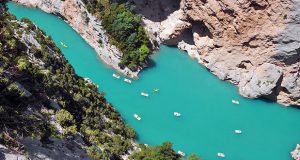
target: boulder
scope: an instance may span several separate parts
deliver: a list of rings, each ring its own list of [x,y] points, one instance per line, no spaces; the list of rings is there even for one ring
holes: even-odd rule
[[[270,63],[265,63],[255,69],[251,78],[251,79],[241,86],[239,86],[239,90],[240,94],[246,97],[251,98],[257,98],[263,96],[268,96],[274,93],[275,88],[280,80],[282,76],[283,73],[282,68]]]

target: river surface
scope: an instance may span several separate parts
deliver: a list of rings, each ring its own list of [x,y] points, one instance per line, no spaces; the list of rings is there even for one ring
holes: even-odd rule
[[[100,86],[100,91],[105,93],[106,97],[117,109],[127,123],[134,127],[138,135],[138,142],[157,145],[165,141],[171,141],[174,145],[174,149],[183,151],[188,154],[195,153],[199,155],[205,160],[214,160],[221,159],[216,156],[217,152],[224,152],[227,160],[291,160],[290,153],[300,141],[300,110],[261,100],[251,100],[240,97],[235,86],[220,80],[195,61],[189,58],[185,52],[162,45],[160,51],[152,56],[154,66],[141,72],[139,80],[134,80],[132,84],[127,84],[121,79],[116,79],[111,76],[115,71],[107,66],[98,58],[96,53],[69,25],[59,18],[36,9],[22,7],[12,3],[8,3],[10,12],[16,15],[18,19],[25,17],[31,20],[53,38],[55,42],[69,62],[75,69],[76,73],[83,77],[87,77]],[[140,122],[132,117],[135,113],[143,117]],[[148,98],[140,96],[141,91],[151,94]],[[240,105],[230,103],[232,99],[240,100]],[[179,112],[183,115],[179,117],[172,116],[175,111]],[[234,134],[235,129],[241,129],[243,134]],[[61,40],[70,47],[65,48],[60,45]],[[159,94],[152,91],[156,88],[160,88]]]

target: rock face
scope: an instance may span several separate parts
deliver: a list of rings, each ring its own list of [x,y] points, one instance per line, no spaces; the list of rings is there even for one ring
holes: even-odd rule
[[[3,160],[30,160],[28,159],[37,160],[54,160],[58,159],[69,160],[93,160],[89,157],[88,157],[83,148],[84,145],[81,139],[79,138],[76,140],[60,140],[55,138],[51,138],[51,143],[47,144],[44,144],[37,140],[29,138],[25,138],[21,141],[23,145],[26,150],[26,154],[19,154],[12,150],[2,145],[0,145],[0,159]]]
[[[87,43],[95,49],[99,56],[104,62],[118,71],[122,73],[131,77],[137,77],[138,72],[131,72],[128,68],[122,69],[118,66],[118,64],[122,55],[122,52],[118,50],[115,46],[110,44],[108,37],[99,20],[88,12],[81,0],[67,0],[63,1],[59,0],[12,0],[20,4],[32,7],[36,7],[41,9],[46,12],[55,14],[60,16],[66,20],[70,25],[75,30],[84,38]]]
[[[53,160],[57,159],[72,160],[92,160],[85,152],[83,147],[85,146],[81,138],[78,137],[77,139],[73,140],[61,140],[54,138],[50,138],[51,142],[52,143],[46,144],[44,144],[37,140],[29,138],[25,138],[22,142],[23,143],[25,148],[28,153],[28,157],[32,159],[41,160]]]
[[[199,63],[203,64],[214,74],[223,80],[227,80],[237,85],[241,94],[246,97],[252,98],[265,97],[269,98],[285,105],[300,105],[300,85],[299,80],[300,62],[300,1],[292,0],[244,0],[240,1],[218,0],[185,0],[168,2],[176,7],[167,9],[165,0],[146,0],[142,2],[136,0],[132,0],[136,5],[136,11],[144,15],[144,25],[153,40],[165,44],[176,45],[181,49],[186,50],[190,56],[197,59]],[[161,8],[158,15],[150,12],[157,12],[156,7]],[[148,8],[149,13],[145,14],[144,8]]]

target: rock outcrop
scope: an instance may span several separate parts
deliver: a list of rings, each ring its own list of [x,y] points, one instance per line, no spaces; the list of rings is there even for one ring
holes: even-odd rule
[[[102,26],[100,21],[94,16],[88,12],[81,0],[67,0],[63,1],[59,0],[13,0],[13,1],[26,6],[35,7],[39,8],[44,11],[50,13],[58,15],[68,22],[72,28],[82,36],[87,43],[95,49],[101,59],[108,65],[112,67],[118,71],[124,74],[133,78],[137,78],[138,71],[134,72],[127,68],[121,69],[118,64],[122,55],[122,52],[116,48],[116,46],[110,44],[108,36]]]
[[[256,98],[260,96],[261,95],[270,95],[275,92],[274,91],[275,87],[277,87],[277,84],[280,80],[282,76],[282,69],[279,67],[273,64],[267,63],[265,63],[253,70],[253,74],[251,78],[250,76],[249,78],[244,85],[240,85],[240,94],[246,97],[252,98]]]
[[[295,0],[275,0],[271,1],[263,0],[244,0],[240,1],[218,0],[188,0],[174,1],[169,3],[174,4],[173,10],[167,9],[165,1],[159,0],[147,0],[140,2],[137,0],[132,0],[136,5],[136,12],[146,15],[143,21],[146,29],[154,41],[170,45],[176,45],[181,49],[186,50],[190,56],[197,59],[199,63],[203,64],[214,74],[223,80],[227,80],[238,86],[241,95],[250,98],[266,97],[285,105],[300,105],[300,85],[299,80],[300,62],[300,29],[299,25],[300,19],[300,2]],[[158,6],[160,14],[150,13],[145,14],[142,8],[148,8],[148,12],[155,11]]]

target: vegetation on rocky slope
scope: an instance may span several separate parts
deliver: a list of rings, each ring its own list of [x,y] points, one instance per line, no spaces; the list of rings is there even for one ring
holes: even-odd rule
[[[87,7],[88,11],[96,16],[101,19],[103,26],[110,36],[111,43],[117,46],[124,54],[119,65],[129,67],[132,71],[136,71],[140,67],[145,66],[148,58],[151,52],[150,48],[149,50],[150,43],[146,33],[144,29],[141,25],[141,16],[134,14],[130,7],[127,3],[112,3],[108,0],[83,0]]]
[[[26,152],[20,140],[26,137],[30,137],[37,139],[46,144],[51,142],[50,137],[55,137],[63,139],[71,139],[75,137],[81,137],[84,141],[86,145],[86,151],[93,159],[121,159],[122,155],[130,154],[129,151],[135,150],[134,145],[135,132],[132,128],[124,123],[120,115],[105,99],[103,94],[98,92],[97,86],[85,80],[77,75],[72,67],[67,61],[55,45],[50,36],[45,36],[44,32],[36,27],[30,20],[26,19],[18,21],[1,6],[0,21],[0,127],[0,143],[18,152]],[[149,151],[153,154],[163,157],[174,157],[170,159],[179,159],[179,156],[173,151],[171,147],[165,148],[163,153],[156,149],[143,150],[142,154],[150,155]],[[145,159],[137,157],[136,160]]]
[[[15,21],[14,17],[7,13],[1,13],[1,34],[0,74],[1,78],[0,87],[0,108],[2,132],[2,141],[6,142],[8,139],[4,136],[19,138],[20,135],[25,136],[33,136],[45,140],[50,136],[57,134],[49,122],[51,114],[51,109],[57,121],[63,128],[63,136],[70,136],[81,133],[88,145],[88,150],[95,150],[95,148],[102,153],[98,156],[118,157],[127,153],[132,147],[132,141],[135,136],[133,129],[124,123],[118,112],[107,102],[101,93],[98,93],[96,86],[87,82],[82,78],[76,75],[72,67],[67,62],[53,42],[50,37],[45,37],[43,32],[37,28],[28,19],[21,19],[22,23]],[[24,39],[37,39],[37,44],[31,43]]]

